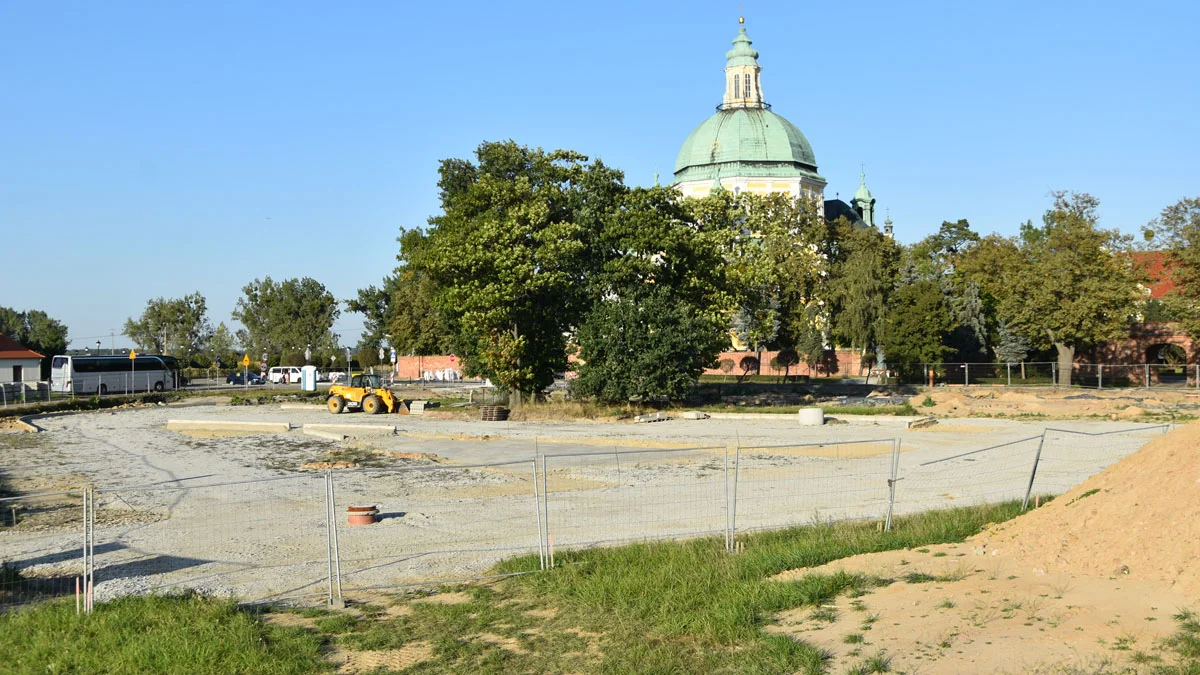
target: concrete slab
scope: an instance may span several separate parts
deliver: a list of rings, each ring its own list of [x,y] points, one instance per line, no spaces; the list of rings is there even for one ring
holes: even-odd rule
[[[255,431],[265,433],[286,433],[291,431],[291,425],[287,422],[261,422],[226,420],[168,420],[166,426],[168,430],[187,431]]]
[[[341,433],[325,431],[308,428],[303,428],[302,433],[306,435],[327,440],[338,441],[343,441],[348,438],[345,434]]]
[[[352,435],[361,435],[365,434],[378,435],[395,435],[396,431],[396,427],[392,425],[358,424],[332,424],[328,423],[314,424],[311,423],[303,425],[303,431],[312,430],[334,432],[340,432]]]

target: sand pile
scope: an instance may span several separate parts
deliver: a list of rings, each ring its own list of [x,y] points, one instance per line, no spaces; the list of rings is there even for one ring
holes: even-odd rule
[[[1152,441],[1142,449],[1038,509],[976,537],[975,541],[992,551],[997,549],[1047,573],[1066,572],[1164,582],[1189,597],[1200,598],[1200,422],[1195,422]]]

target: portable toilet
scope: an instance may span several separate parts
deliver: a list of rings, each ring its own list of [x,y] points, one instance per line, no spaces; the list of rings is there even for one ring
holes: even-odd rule
[[[317,368],[311,365],[307,365],[301,368],[301,391],[316,391],[317,377]]]

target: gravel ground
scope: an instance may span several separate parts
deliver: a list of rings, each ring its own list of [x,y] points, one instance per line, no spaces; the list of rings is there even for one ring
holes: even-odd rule
[[[343,589],[364,588],[473,576],[501,558],[539,550],[539,518],[545,523],[557,548],[723,532],[731,518],[740,531],[839,518],[885,519],[887,513],[892,439],[899,439],[902,450],[894,511],[904,513],[933,507],[1023,496],[1039,441],[1027,441],[947,461],[936,460],[1041,434],[1048,424],[997,420],[951,420],[924,431],[907,431],[903,418],[863,417],[838,426],[799,427],[793,417],[626,423],[492,423],[354,414],[333,418],[324,410],[187,405],[56,416],[39,420],[45,434],[0,434],[0,463],[6,488],[26,495],[93,484],[97,489],[96,572],[98,599],[158,589],[189,588],[251,600],[328,593],[325,472],[300,469],[306,462],[338,460],[360,468],[332,471]],[[0,513],[0,558],[21,566],[28,577],[78,575],[82,529],[78,496],[21,497],[17,525]],[[1161,430],[1100,436],[1048,435],[1035,492],[1061,492],[1133,451]],[[250,435],[186,434],[165,430],[168,419],[289,422],[290,433]],[[361,435],[340,443],[302,435],[300,424],[334,422],[350,424],[395,424],[396,436]],[[344,525],[347,505],[377,505],[380,522],[364,528]],[[1054,422],[1048,426],[1094,433],[1146,427],[1130,423]],[[543,503],[534,501],[534,447],[547,457]],[[736,491],[736,513],[726,513],[727,499]],[[434,453],[436,460],[397,453]],[[877,439],[877,444],[845,444]]]

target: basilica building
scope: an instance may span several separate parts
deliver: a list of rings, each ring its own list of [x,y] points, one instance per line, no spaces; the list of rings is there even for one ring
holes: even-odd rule
[[[715,189],[762,194],[779,193],[810,200],[821,205],[824,216],[831,221],[843,216],[859,226],[876,227],[876,201],[867,187],[864,174],[851,202],[825,199],[826,179],[820,175],[812,146],[798,127],[772,110],[764,95],[757,52],[747,34],[743,19],[739,19],[739,31],[726,55],[724,96],[715,113],[693,130],[683,143],[675,164],[673,185],[686,197],[705,196]],[[890,218],[884,224],[884,233],[891,234]]]

